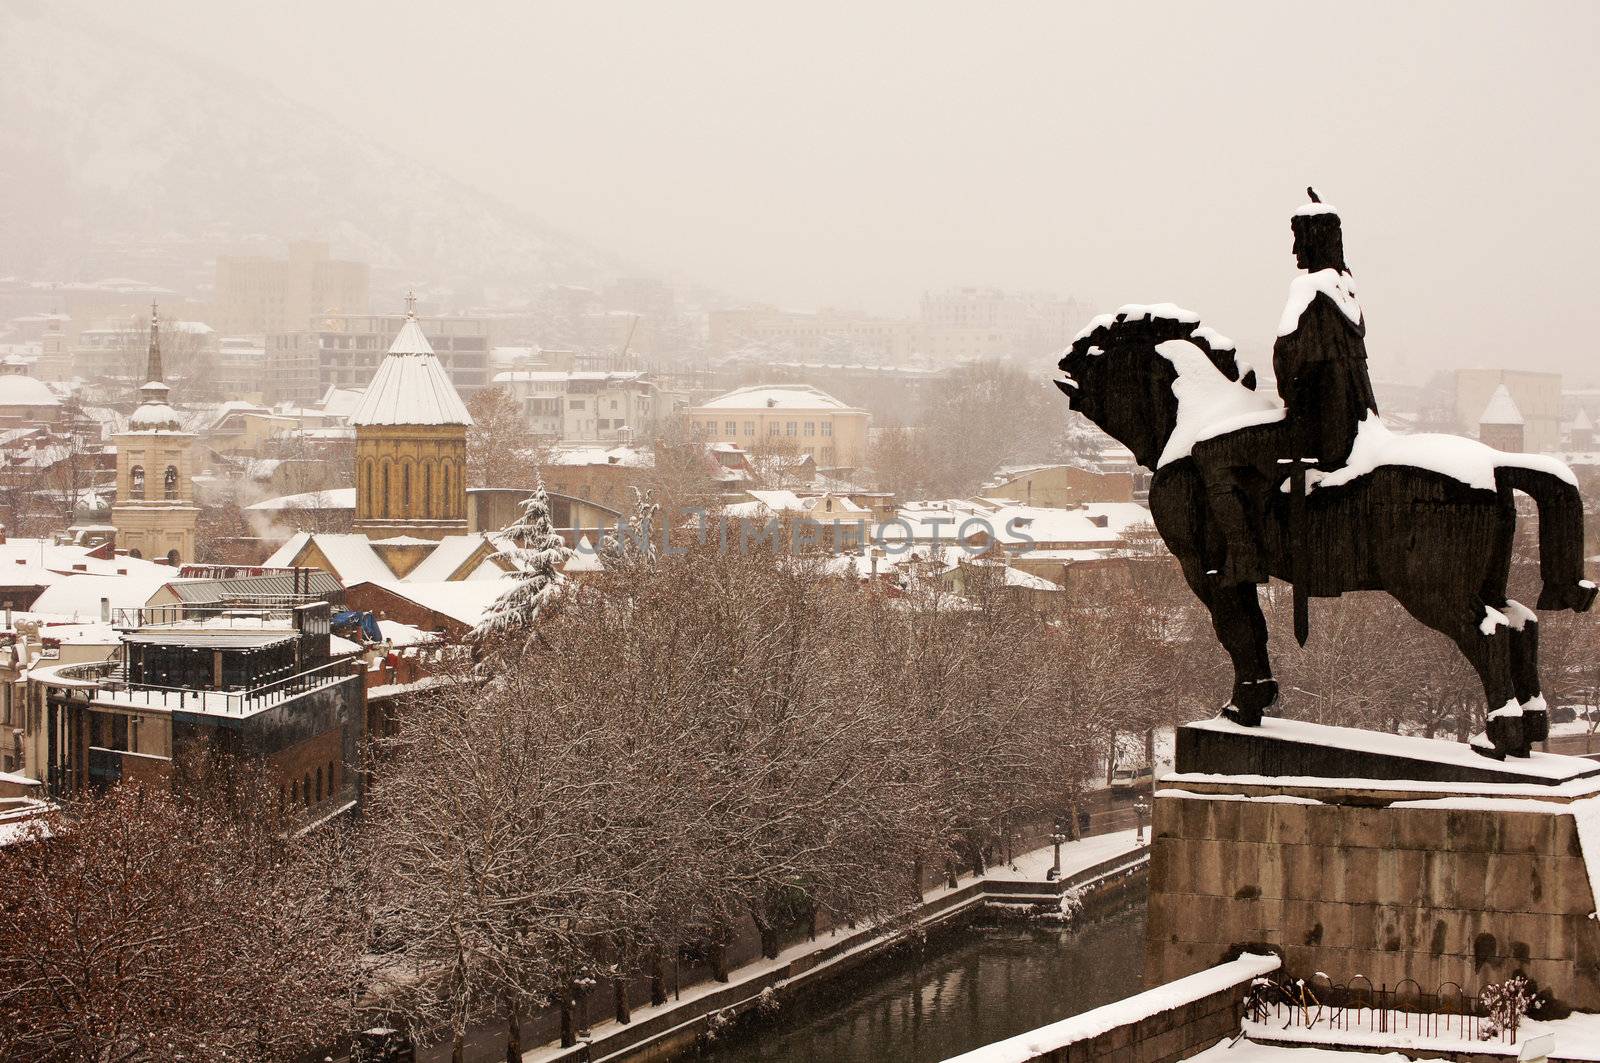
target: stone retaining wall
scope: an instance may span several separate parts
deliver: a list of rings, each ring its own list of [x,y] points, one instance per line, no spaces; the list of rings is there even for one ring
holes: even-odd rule
[[[1280,962],[1275,956],[1247,955],[1134,996],[953,1058],[945,1063],[1177,1063],[1240,1031],[1244,997],[1252,980],[1278,970]]]
[[[1535,802],[1453,799],[1444,807],[1414,807],[1400,801],[1381,808],[1335,802],[1330,791],[1319,801],[1251,787],[1234,794],[1158,793],[1155,806],[1146,963],[1147,985],[1208,968],[1234,947],[1258,944],[1282,951],[1288,972],[1302,978],[1324,971],[1337,983],[1363,975],[1376,987],[1414,979],[1425,993],[1451,981],[1471,992],[1521,971],[1567,1006],[1600,1011],[1600,925],[1590,915],[1596,907],[1574,817],[1560,804],[1541,812]]]

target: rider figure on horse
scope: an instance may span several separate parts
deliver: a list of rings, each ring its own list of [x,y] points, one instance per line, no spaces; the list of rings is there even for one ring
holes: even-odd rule
[[[1219,559],[1214,544],[1209,550],[1211,565],[1223,585],[1265,582],[1267,578],[1258,526],[1267,493],[1285,479],[1280,461],[1302,462],[1327,473],[1346,464],[1361,420],[1378,412],[1367,368],[1364,321],[1344,257],[1339,215],[1308,189],[1312,201],[1297,210],[1291,220],[1296,260],[1301,273],[1291,285],[1290,298],[1273,351],[1273,368],[1286,416],[1280,421],[1238,430],[1200,442],[1192,450],[1206,484],[1209,508],[1225,540]]]

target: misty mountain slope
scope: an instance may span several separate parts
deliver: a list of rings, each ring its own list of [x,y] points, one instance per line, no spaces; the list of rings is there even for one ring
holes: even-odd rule
[[[305,238],[329,240],[337,253],[444,284],[585,281],[613,275],[623,267],[618,260],[434,169],[426,160],[405,156],[257,83],[211,64],[195,63],[158,46],[87,25],[93,15],[75,7],[11,0],[0,6],[0,262],[0,273],[76,277],[85,249],[119,241],[196,240],[221,245],[264,237],[269,241]]]

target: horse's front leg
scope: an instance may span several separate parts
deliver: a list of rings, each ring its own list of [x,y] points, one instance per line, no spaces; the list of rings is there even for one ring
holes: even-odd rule
[[[1216,636],[1233,662],[1235,677],[1230,703],[1223,711],[1229,718],[1248,726],[1259,725],[1265,711],[1277,701],[1278,685],[1272,675],[1267,646],[1268,630],[1254,584],[1209,588],[1204,598],[1210,612]]]

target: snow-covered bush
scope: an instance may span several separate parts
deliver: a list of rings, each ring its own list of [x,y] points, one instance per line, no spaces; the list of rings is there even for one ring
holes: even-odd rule
[[[1486,1040],[1498,1037],[1502,1030],[1509,1032],[1514,1039],[1522,1019],[1526,1016],[1541,1002],[1541,998],[1528,979],[1521,975],[1515,975],[1503,982],[1487,985],[1480,994],[1480,999],[1488,1012],[1489,1022],[1481,1028],[1480,1038]]]

